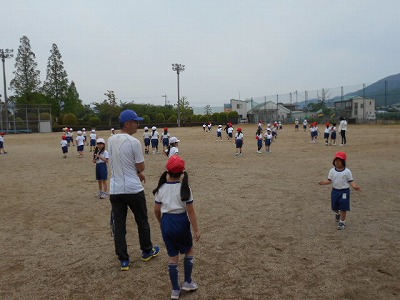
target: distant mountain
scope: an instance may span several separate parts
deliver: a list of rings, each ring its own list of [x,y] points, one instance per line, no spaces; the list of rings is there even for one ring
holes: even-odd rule
[[[365,88],[365,98],[372,98],[376,100],[376,106],[389,106],[400,102],[400,73],[398,74],[392,75],[384,78],[370,85]],[[362,97],[364,93],[363,88],[351,94],[358,95]],[[385,91],[385,84],[386,86],[386,94]]]
[[[379,80],[372,84],[366,86],[365,91],[365,97],[375,99],[377,107],[383,107],[392,105],[396,103],[400,103],[400,72],[399,74],[391,75]],[[355,96],[359,96],[363,97],[364,93],[363,88],[359,90],[345,94],[343,98],[348,99]],[[315,103],[319,101],[318,99],[309,99],[306,101],[298,102],[298,106],[300,109],[305,107],[308,103]],[[327,106],[333,106],[333,103],[341,100],[341,96],[336,96],[331,99],[326,100]],[[385,91],[385,81],[386,83],[386,94]]]

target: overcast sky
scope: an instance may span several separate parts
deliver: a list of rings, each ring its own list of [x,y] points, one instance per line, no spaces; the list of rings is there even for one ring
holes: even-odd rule
[[[372,83],[384,77],[399,73],[400,51],[400,0],[394,0],[257,0],[158,0],[154,1],[104,0],[15,0],[2,3],[0,49],[13,48],[16,53],[20,43],[20,39],[24,34],[30,39],[32,50],[36,56],[42,82],[46,79],[46,68],[52,44],[57,44],[69,79],[74,81],[81,98],[85,104],[103,101],[106,90],[113,90],[119,100],[162,105],[165,99],[163,95],[173,104],[177,102],[177,73],[172,71],[171,63],[185,64],[186,70],[180,74],[180,95],[186,96],[191,106],[221,106],[232,98],[241,99],[300,91]],[[6,60],[7,87],[13,76],[15,58]]]

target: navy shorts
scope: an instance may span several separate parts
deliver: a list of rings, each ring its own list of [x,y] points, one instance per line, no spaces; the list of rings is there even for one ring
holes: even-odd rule
[[[151,142],[152,148],[157,148],[158,146],[158,139],[151,139]]]
[[[336,139],[336,132],[332,132],[331,135],[331,139]]]
[[[108,175],[108,171],[107,164],[105,163],[97,163],[96,166],[96,180],[107,180]]]
[[[217,132],[217,137],[222,137],[222,133],[221,132]]]
[[[262,148],[262,140],[260,139],[258,140],[257,141],[257,145],[259,149]]]
[[[228,133],[228,135],[231,139],[232,137],[232,133]]]
[[[84,151],[84,145],[81,145],[77,146],[77,151],[80,152]]]
[[[324,139],[328,139],[329,137],[329,133],[324,133]]]
[[[150,144],[150,138],[145,138],[144,141],[145,146],[149,146]]]
[[[68,152],[68,146],[63,146],[65,147],[62,147],[63,154],[69,153]]]
[[[169,146],[169,138],[163,138],[163,146],[165,147]]]
[[[0,143],[0,149],[4,147],[2,140]]]
[[[271,139],[266,139],[265,142],[265,146],[270,146],[271,144]]]
[[[96,146],[96,139],[91,139],[90,142],[90,146]]]
[[[193,241],[191,232],[190,223],[186,212],[179,214],[172,214],[164,213],[161,220],[162,236],[166,246],[168,254],[168,256],[172,257],[176,256],[180,253],[182,254],[186,253],[191,249],[193,245]]]
[[[350,189],[342,189],[340,190],[336,189],[332,189],[331,194],[331,206],[333,211],[339,211],[337,210],[344,211],[350,211]]]
[[[236,142],[236,148],[242,148],[243,142],[243,140],[241,139],[237,139]]]

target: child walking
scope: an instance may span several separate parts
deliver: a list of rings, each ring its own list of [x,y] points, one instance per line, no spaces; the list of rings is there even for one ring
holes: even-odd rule
[[[273,136],[270,128],[267,128],[267,131],[264,136],[265,144],[265,148],[267,153],[270,153],[271,152],[270,147],[272,142]]]
[[[91,131],[90,138],[90,152],[94,151],[96,147],[96,136],[97,138],[96,132],[93,128]]]
[[[172,157],[174,155],[179,154],[178,144],[180,141],[175,137],[171,137],[169,140],[169,144],[167,148],[164,152],[168,158]]]
[[[179,299],[181,291],[193,291],[198,289],[198,285],[192,280],[192,273],[194,262],[194,256],[192,228],[196,242],[200,239],[200,233],[194,208],[192,193],[188,181],[188,175],[185,169],[185,161],[178,155],[174,155],[167,161],[166,170],[161,176],[158,185],[153,191],[155,198],[155,215],[161,226],[162,236],[166,246],[169,258],[168,265],[168,270],[170,279],[172,286],[171,299]],[[179,254],[185,254],[184,261],[184,282],[181,286],[179,283],[179,273],[178,268],[179,258]]]
[[[84,152],[84,138],[82,134],[82,131],[79,131],[77,132],[78,136],[76,138],[77,150],[79,154],[79,158],[83,158]]]
[[[169,128],[165,127],[162,135],[161,136],[160,140],[161,140],[163,147],[163,151],[167,150],[169,146],[170,142],[170,135],[168,131],[168,129]]]
[[[0,155],[2,151],[4,153],[2,154],[7,154],[6,150],[5,152],[4,143],[4,132],[1,132],[0,135]]]
[[[216,140],[217,142],[220,141],[222,142],[223,141],[222,134],[222,125],[218,125],[217,134],[217,140]]]
[[[242,147],[244,143],[244,136],[242,130],[242,128],[238,128],[235,136],[236,152],[235,156],[242,155]]]
[[[107,150],[105,150],[105,141],[102,137],[97,140],[97,145],[95,149],[93,157],[93,161],[96,165],[96,179],[98,182],[99,191],[97,196],[96,194],[97,198],[103,199],[107,198],[108,194],[108,188],[107,183],[108,171],[107,164],[109,160],[109,154]]]
[[[334,146],[336,146],[336,134],[337,136],[336,132],[337,128],[336,130],[336,123],[333,123],[331,129],[331,134],[330,139],[331,137],[331,142],[330,144]]]
[[[258,147],[257,153],[260,154],[262,153],[261,148],[262,150],[262,145],[263,139],[262,130],[260,126],[258,126],[258,128],[256,132],[257,147]]]
[[[324,137],[326,146],[327,146],[331,145],[329,144],[329,140],[331,129],[331,127],[329,122],[328,122],[324,125],[326,125],[326,127],[324,131]]]
[[[159,153],[158,149],[158,145],[159,141],[158,142],[159,136],[159,134],[156,127],[154,125],[152,128],[151,138],[152,152],[154,154]]]
[[[149,154],[149,148],[150,144],[151,134],[149,131],[148,127],[144,127],[143,139],[145,147],[145,154]]]
[[[328,185],[332,183],[331,200],[331,206],[332,210],[336,213],[335,219],[338,224],[337,230],[342,230],[346,228],[346,219],[347,211],[350,211],[350,185],[355,191],[360,191],[361,189],[353,180],[352,172],[346,166],[347,154],[344,152],[337,152],[334,158],[333,163],[334,167],[329,171],[328,178],[325,180],[318,181],[319,185]]]

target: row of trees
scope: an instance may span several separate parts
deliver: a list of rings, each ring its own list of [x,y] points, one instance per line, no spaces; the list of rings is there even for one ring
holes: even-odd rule
[[[16,55],[14,77],[10,82],[10,90],[14,90],[14,96],[10,97],[9,102],[10,106],[19,107],[50,104],[54,123],[58,125],[69,125],[80,124],[88,126],[105,125],[111,126],[117,123],[120,112],[125,109],[133,109],[140,115],[145,117],[145,123],[162,123],[177,124],[177,106],[168,105],[160,106],[145,104],[136,104],[132,102],[125,102],[117,99],[114,91],[108,90],[104,93],[105,99],[99,102],[94,102],[90,105],[83,104],[73,80],[70,82],[62,60],[62,56],[56,44],[52,45],[46,71],[46,78],[42,85],[35,54],[31,49],[30,40],[26,35],[20,39],[20,45]],[[205,115],[193,115],[193,110],[186,97],[181,97],[180,104],[181,124],[204,122],[213,122],[224,123],[228,121],[237,122],[237,112],[212,114],[211,110],[205,109]]]

